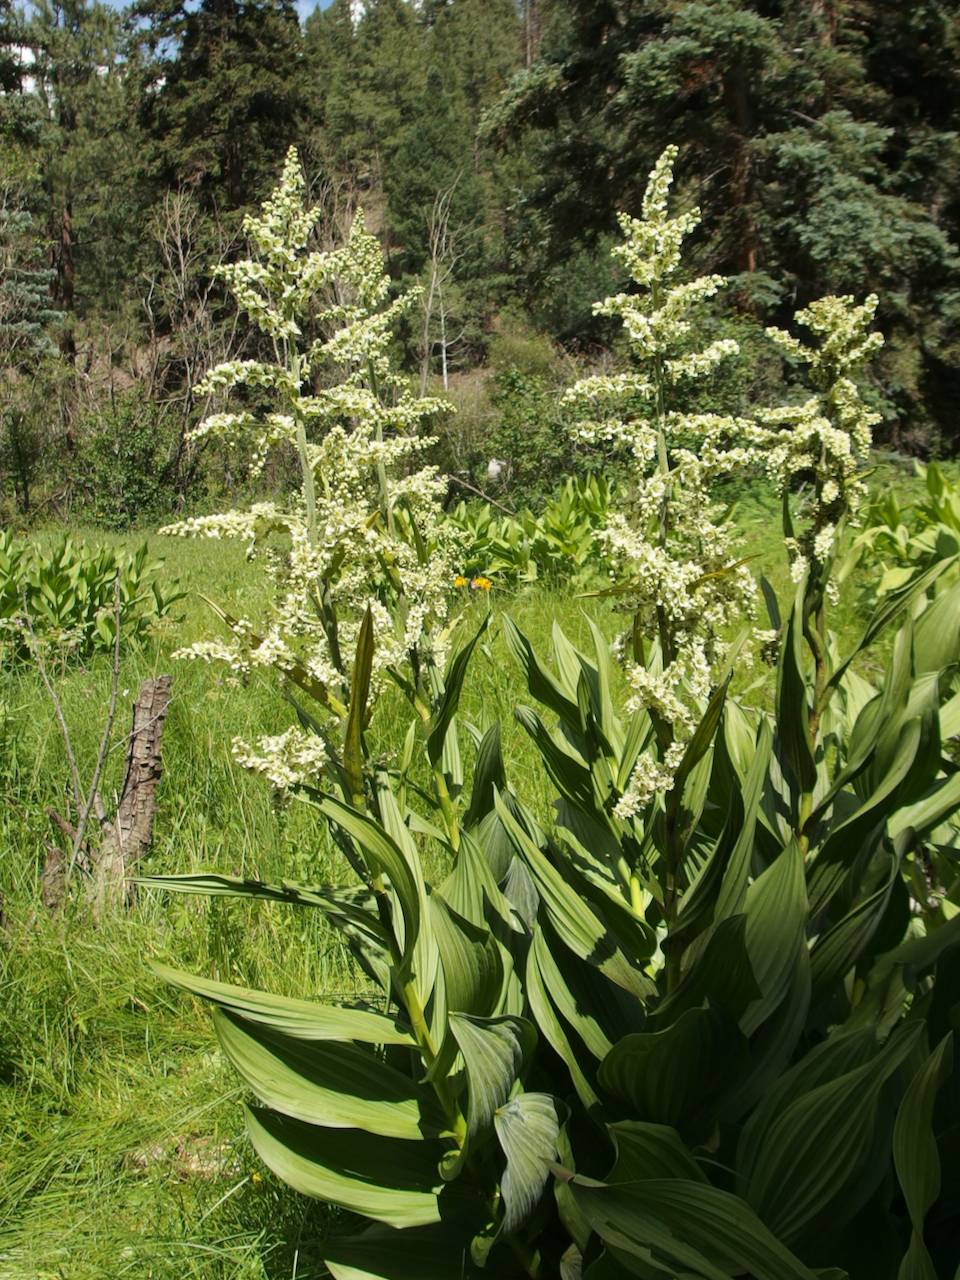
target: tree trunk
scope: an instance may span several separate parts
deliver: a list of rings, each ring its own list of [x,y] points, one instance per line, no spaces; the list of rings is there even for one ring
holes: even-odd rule
[[[157,790],[162,775],[161,740],[171,694],[172,676],[164,675],[143,682],[134,705],[124,779],[115,817],[103,826],[102,841],[93,866],[93,894],[99,909],[111,903],[123,902],[129,907],[135,898],[135,889],[128,879],[136,864],[150,848]]]
[[[733,143],[735,150],[732,160],[731,191],[737,246],[734,258],[737,270],[742,273],[751,273],[757,269],[759,254],[757,233],[751,206],[753,187],[749,149],[755,129],[755,119],[747,71],[741,62],[736,65],[723,77],[723,91],[727,112],[733,126]]]

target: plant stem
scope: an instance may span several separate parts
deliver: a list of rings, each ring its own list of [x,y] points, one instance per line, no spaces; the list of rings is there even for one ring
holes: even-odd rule
[[[296,433],[296,444],[301,470],[308,536],[311,546],[316,546],[318,533],[317,523],[315,479],[309,456],[305,420],[299,408],[299,401],[303,378],[303,355],[294,348],[293,354],[288,356],[288,365],[295,387],[291,403]]]

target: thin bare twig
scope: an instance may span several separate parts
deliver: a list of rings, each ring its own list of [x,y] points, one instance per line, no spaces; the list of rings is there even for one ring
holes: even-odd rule
[[[454,474],[450,474],[449,479],[454,483],[472,492],[511,517],[516,517],[516,512],[507,507],[479,488],[469,482]]]
[[[121,651],[121,590],[119,570],[115,580],[115,632],[110,702],[87,800],[79,816],[70,862],[67,871],[68,878],[73,870],[83,844],[86,828],[91,813],[96,806],[98,818],[102,821],[106,818],[99,792],[100,782],[109,750],[109,745],[115,718],[120,679]]]

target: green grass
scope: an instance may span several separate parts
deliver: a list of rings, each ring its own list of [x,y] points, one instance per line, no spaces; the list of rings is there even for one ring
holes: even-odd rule
[[[93,925],[82,907],[51,918],[40,905],[40,872],[51,829],[44,809],[63,806],[66,760],[51,708],[34,674],[23,670],[0,679],[0,798],[0,876],[4,921],[0,937],[0,1280],[98,1280],[129,1275],[142,1280],[275,1280],[323,1275],[311,1243],[333,1225],[331,1212],[291,1194],[258,1165],[242,1135],[241,1088],[220,1061],[204,1009],[158,982],[148,966],[151,958],[228,980],[300,995],[353,992],[357,981],[342,948],[311,912],[141,893],[130,913]],[[265,682],[233,687],[217,668],[171,661],[173,648],[215,631],[216,622],[195,594],[145,649],[124,657],[121,710],[104,793],[119,785],[129,705],[143,677],[172,670],[174,695],[163,743],[165,771],[149,871],[180,872],[209,869],[273,878],[337,881],[348,875],[307,805],[275,806],[265,787],[232,764],[231,739],[280,730],[291,721],[288,707]],[[510,781],[545,822],[550,818],[550,796],[534,752],[511,712],[525,695],[496,620],[505,608],[542,649],[556,620],[584,647],[589,643],[587,613],[611,636],[620,622],[608,605],[534,587],[512,599],[494,600],[494,623],[471,671],[460,714],[482,727],[500,718]],[[229,609],[256,618],[268,602],[268,582],[231,544],[151,538],[151,546],[191,592],[208,594]],[[109,685],[109,659],[65,672],[59,684],[83,773],[93,768]],[[737,517],[755,568],[770,577],[783,602],[792,592],[783,562],[777,505],[761,493],[744,498]],[[385,756],[397,749],[406,729],[403,704],[388,694],[378,712],[377,747]],[[860,618],[852,593],[836,611],[836,626],[845,638],[856,632]],[[739,689],[757,680],[757,673],[738,674]]]

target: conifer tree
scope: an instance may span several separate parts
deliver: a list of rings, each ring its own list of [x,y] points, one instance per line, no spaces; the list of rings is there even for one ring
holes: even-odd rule
[[[185,0],[142,0],[133,10],[146,24],[139,38],[149,56],[141,101],[142,120],[151,143],[150,163],[153,181],[162,188],[185,182],[195,187],[207,208],[230,212],[252,206],[269,186],[275,157],[295,141],[302,126],[303,77],[302,38],[294,0],[204,0],[197,6]]]

